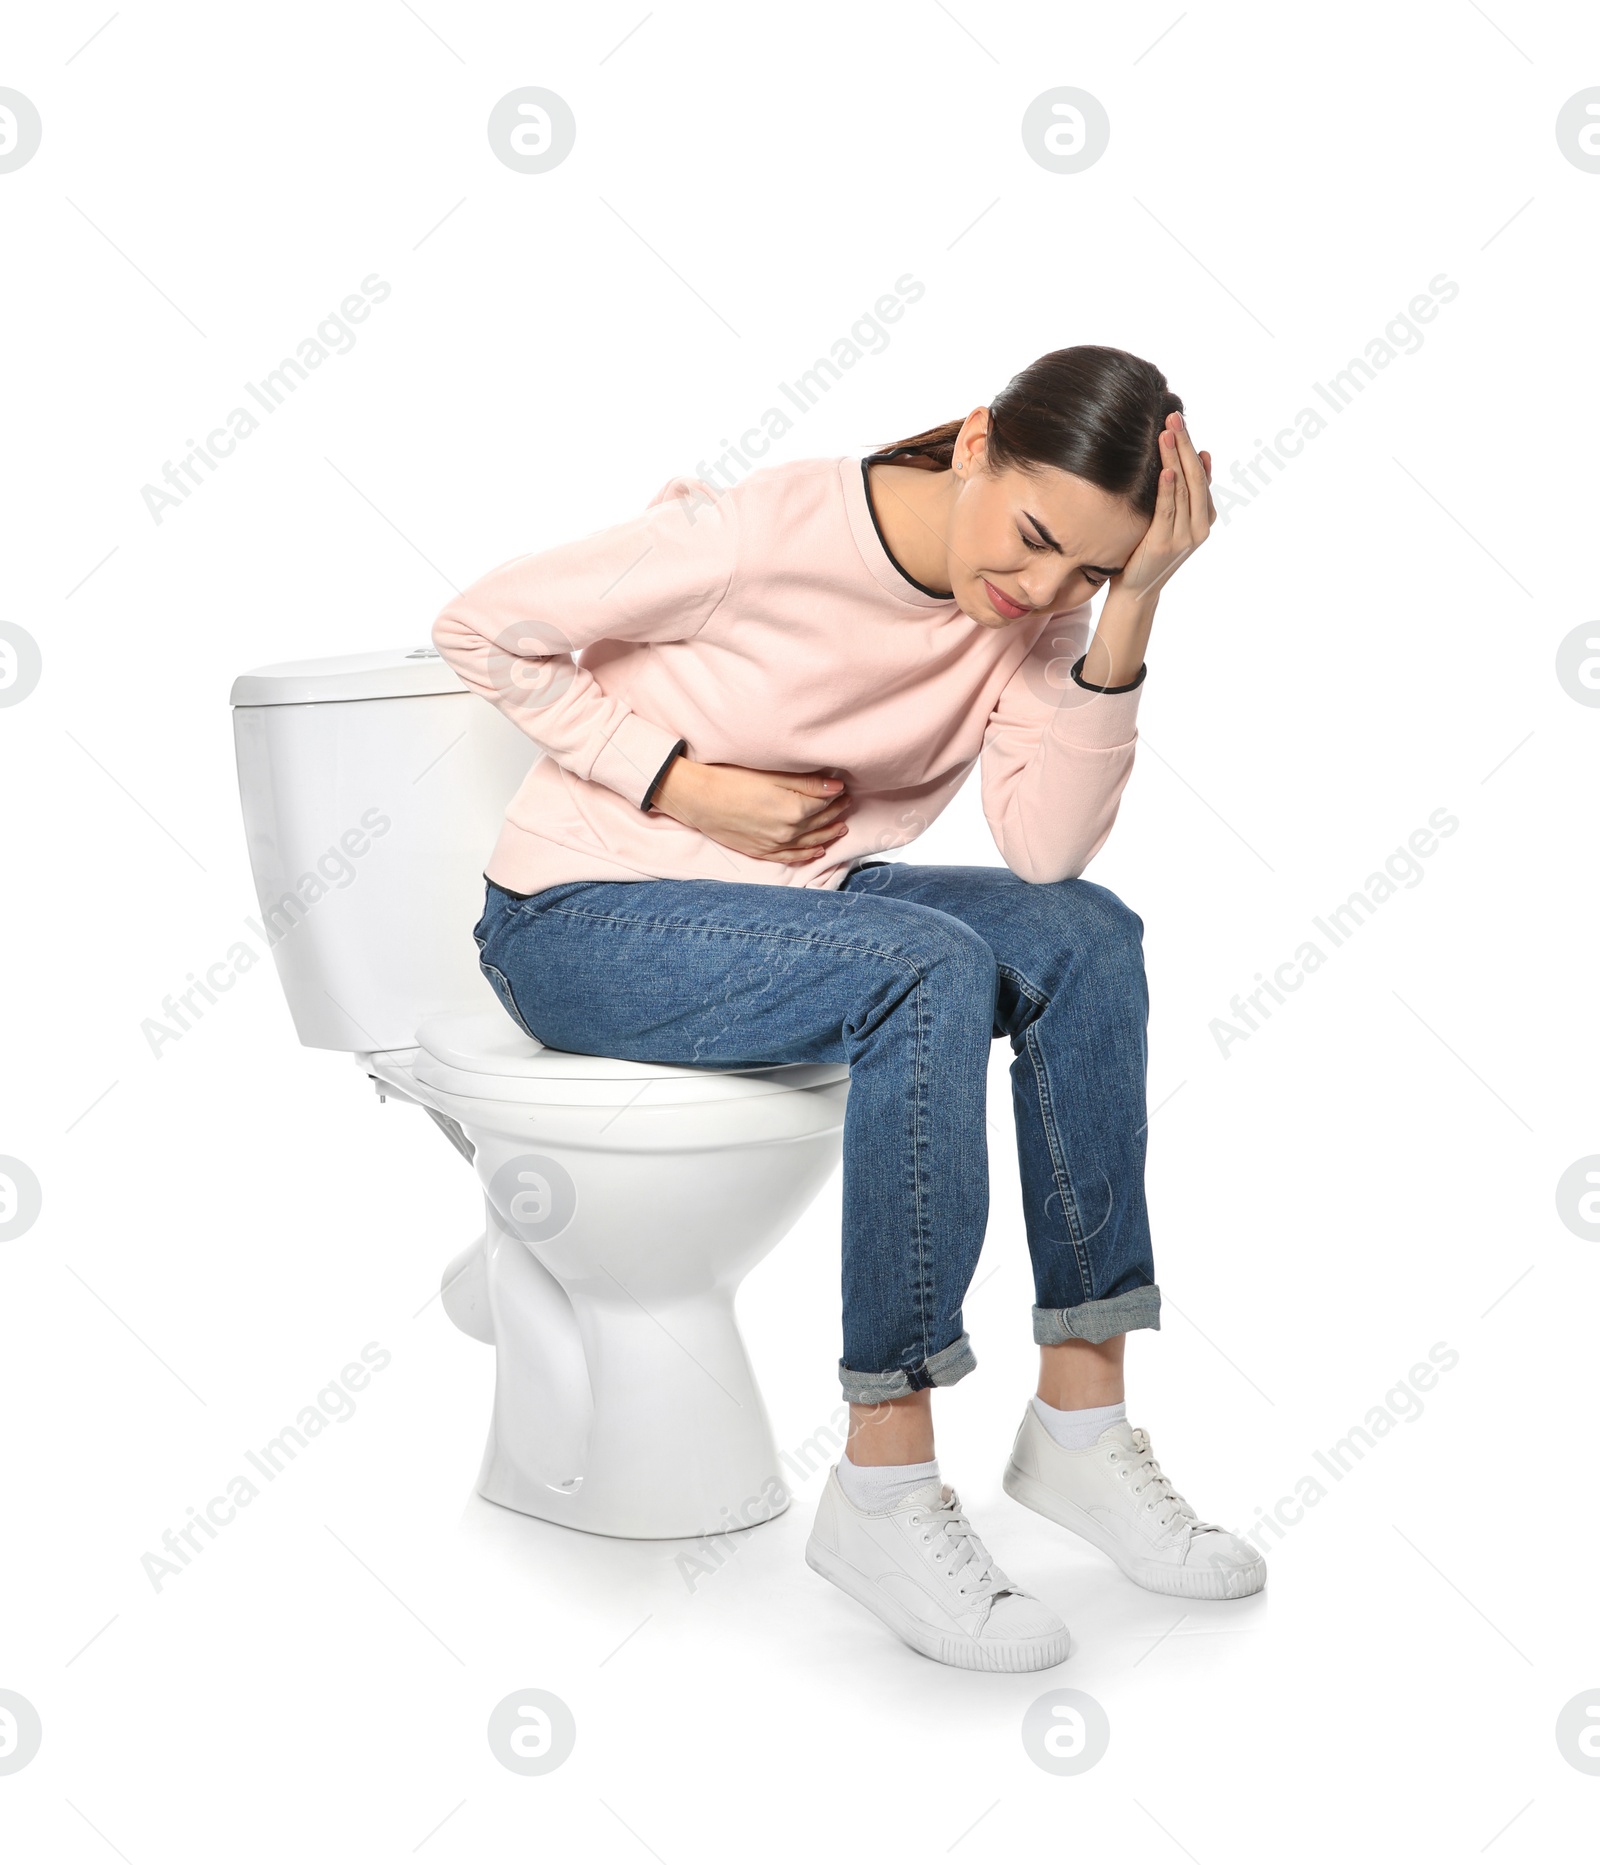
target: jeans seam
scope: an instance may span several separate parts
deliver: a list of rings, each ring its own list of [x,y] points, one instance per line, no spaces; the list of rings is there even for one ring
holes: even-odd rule
[[[547,915],[580,918],[642,930],[656,930],[677,935],[689,932],[707,932],[723,936],[797,944],[851,955],[876,957],[907,965],[921,982],[924,975],[916,960],[891,949],[840,941],[811,934],[793,934],[779,930],[720,925],[687,925],[659,920],[588,912],[556,906],[545,910]]]
[[[508,978],[498,967],[484,961],[480,957],[480,968],[492,984],[497,978],[504,991],[503,1005],[525,1035],[535,1042],[539,1041],[520,1010]],[[499,998],[500,992],[496,991],[495,995]]]
[[[918,1365],[924,1368],[929,1357],[929,1315],[928,1254],[923,1193],[925,1134],[925,1073],[924,1060],[927,1047],[925,1032],[925,981],[919,972],[916,988],[916,1093],[914,1099],[912,1161],[915,1233],[916,1237],[918,1310],[921,1328]]]
[[[1022,974],[1013,967],[997,959],[996,966],[997,972],[1006,978],[1040,1010],[1048,1008],[1050,1003],[1048,995],[1037,988]]]
[[[1058,1194],[1062,1199],[1063,1212],[1086,1301],[1095,1299],[1092,1269],[1082,1232],[1082,1226],[1069,1171],[1061,1144],[1046,1070],[1041,1052],[1035,1039],[1036,1023],[1031,1021],[1023,1039],[1033,1068],[1040,1101],[1040,1112]],[[1049,1001],[1016,974],[1008,973],[1030,998],[1048,1005]]]

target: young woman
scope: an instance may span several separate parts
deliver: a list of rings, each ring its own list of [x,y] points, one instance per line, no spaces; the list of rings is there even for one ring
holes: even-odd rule
[[[1131,766],[1146,646],[1164,580],[1208,536],[1210,457],[1192,447],[1177,397],[1150,363],[1088,345],[1045,355],[983,408],[867,457],[807,459],[757,471],[728,489],[673,480],[637,519],[501,566],[444,607],[432,636],[451,666],[543,746],[487,863],[487,905],[475,931],[486,976],[515,1022],[553,1048],[674,1064],[731,1067],[845,1060],[852,1071],[844,1137],[842,1391],[852,1410],[847,1450],[826,1481],[806,1559],[927,1656],[979,1670],[1036,1670],[1067,1656],[1066,1627],[997,1567],[939,1476],[929,1398],[975,1367],[961,1308],[984,1238],[988,1200],[985,1094],[990,1042],[1008,1037],[1041,1376],[1003,1479],[1011,1496],[1094,1544],[1140,1586],[1188,1598],[1241,1598],[1264,1585],[1265,1563],[1242,1541],[1195,1516],[1124,1415],[1123,1341],[1160,1321],[1144,1195],[1146,998],[1139,918],[1106,889],[1078,877],[1109,834]],[[937,818],[977,763],[986,818],[1004,866],[930,866],[883,860]],[[1091,640],[1090,601],[1107,591]]]

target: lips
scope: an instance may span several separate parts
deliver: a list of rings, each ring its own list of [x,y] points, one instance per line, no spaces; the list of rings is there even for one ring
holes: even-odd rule
[[[1007,619],[1016,619],[1030,612],[1030,605],[1018,602],[1007,596],[987,579],[981,579],[989,599],[998,614]]]

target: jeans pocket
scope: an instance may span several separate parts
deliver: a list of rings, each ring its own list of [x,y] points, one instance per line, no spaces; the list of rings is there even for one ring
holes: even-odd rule
[[[538,896],[523,896],[510,893],[485,877],[485,892],[483,909],[472,933],[480,953],[499,927],[505,924],[520,904]]]
[[[535,1042],[542,1041],[529,1026],[518,1008],[508,980],[498,968],[480,959],[480,968],[496,996],[522,1032]]]
[[[590,881],[579,880],[555,884],[532,895],[512,895],[490,882],[492,893],[499,896],[498,903],[506,913],[522,923],[535,918],[542,912],[560,904],[571,897],[597,885]]]

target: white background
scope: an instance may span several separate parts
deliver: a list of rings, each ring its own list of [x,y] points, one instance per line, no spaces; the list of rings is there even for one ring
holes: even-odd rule
[[[14,12],[1,77],[41,111],[41,151],[0,183],[7,374],[0,613],[40,641],[44,679],[0,724],[10,890],[1,1147],[39,1175],[43,1216],[0,1250],[5,1616],[0,1681],[39,1709],[45,1745],[0,1791],[9,1856],[58,1860],[880,1857],[1015,1858],[1031,1845],[1124,1859],[1566,1857],[1596,1823],[1600,1786],[1558,1753],[1557,1712],[1600,1680],[1593,1602],[1595,1244],[1561,1223],[1557,1179],[1596,1152],[1593,789],[1599,716],[1557,684],[1556,646],[1593,614],[1595,222],[1600,180],[1562,157],[1555,113],[1600,76],[1600,22],[1579,7],[845,4],[539,7],[296,3]],[[1425,1402],[1275,1544],[1263,1597],[1181,1610],[1004,1498],[998,1481],[1034,1366],[1002,1044],[995,1050],[993,1223],[967,1315],[981,1369],[937,1405],[943,1466],[1001,1561],[1070,1622],[1074,1655],[1048,1677],[969,1676],[917,1658],[802,1564],[819,1479],[691,1590],[669,1545],[607,1542],[510,1515],[473,1495],[493,1359],[430,1304],[440,1267],[479,1227],[477,1183],[414,1109],[380,1105],[347,1059],[298,1047],[275,976],[261,966],[157,1061],[140,1028],[253,914],[226,699],[234,675],[266,661],[421,643],[447,594],[508,557],[616,522],[737,434],[908,271],[927,293],[773,456],[855,453],[977,406],[1042,351],[1099,340],[1158,361],[1225,479],[1442,272],[1460,294],[1167,588],[1151,652],[1139,759],[1112,839],[1091,870],[1145,919],[1152,991],[1150,1191],[1166,1325],[1131,1346],[1131,1411],[1201,1514],[1247,1528],[1441,1341],[1460,1356]],[[797,1447],[837,1408],[837,1180],[745,1286],[741,1316],[782,1449]],[[285,407],[159,526],[140,492],[374,271],[393,293]],[[372,1340],[393,1354],[358,1405],[159,1593],[140,1564]],[[1221,1056],[1210,1026],[1439,808],[1461,828],[1271,1021]],[[539,1780],[505,1771],[484,1740],[490,1708],[531,1685],[562,1696],[579,1724],[571,1761]],[[1109,1754],[1078,1778],[1043,1773],[1020,1743],[1023,1711],[1054,1683],[1090,1692],[1111,1718]],[[524,84],[556,90],[577,116],[575,152],[547,175],[513,173],[488,147],[488,111]],[[1034,96],[1070,83],[1107,107],[1110,150],[1076,176],[1031,161],[1018,127]],[[973,783],[910,858],[994,862]]]

